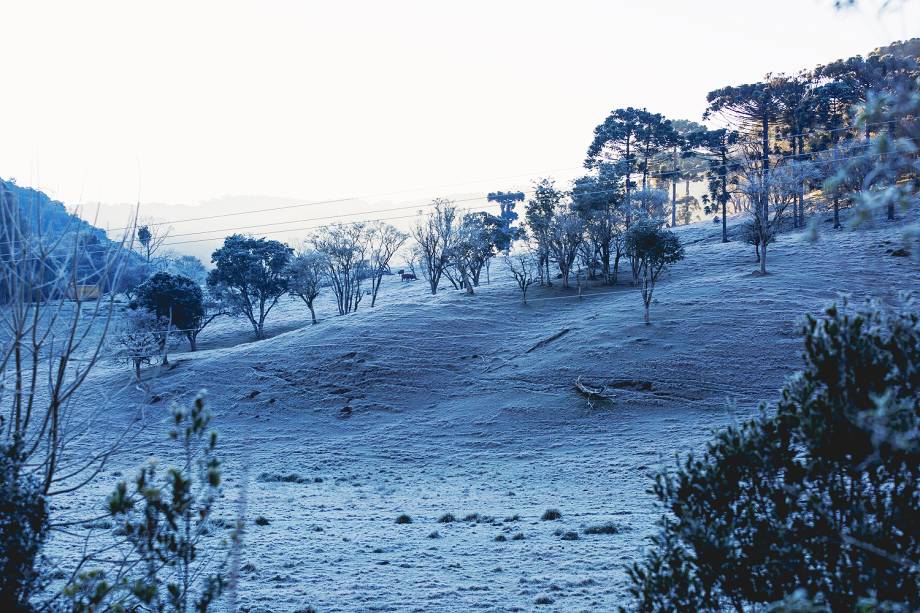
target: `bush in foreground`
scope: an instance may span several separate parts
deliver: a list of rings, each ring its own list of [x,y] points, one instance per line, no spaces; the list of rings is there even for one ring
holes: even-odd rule
[[[920,514],[920,314],[909,298],[899,311],[888,312],[873,303],[855,312],[832,305],[821,319],[809,316],[805,328],[805,369],[786,383],[774,413],[762,408],[761,416],[721,432],[700,457],[689,456],[676,472],[657,475],[654,492],[668,512],[660,521],[660,530],[647,557],[630,569],[636,611],[694,610],[698,611],[753,610],[767,603],[787,602],[792,595],[820,604],[819,610],[852,611],[870,601],[916,611],[920,605],[920,542],[917,538]]]

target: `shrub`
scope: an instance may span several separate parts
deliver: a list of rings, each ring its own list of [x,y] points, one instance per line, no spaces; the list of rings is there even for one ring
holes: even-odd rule
[[[224,559],[215,551],[206,551],[201,539],[210,532],[212,510],[220,497],[221,465],[216,455],[217,435],[209,430],[210,414],[205,408],[203,398],[199,395],[190,409],[176,409],[169,438],[176,442],[183,456],[183,468],[171,468],[161,474],[156,463],[151,463],[140,469],[133,483],[120,481],[108,499],[107,512],[118,525],[128,552],[109,576],[103,570],[90,570],[82,573],[63,592],[67,610],[77,611],[164,610],[183,612],[193,610],[205,612],[220,598],[227,584],[226,570],[228,553]],[[231,538],[234,547],[238,542],[235,531]]]
[[[0,446],[0,602],[4,610],[21,611],[30,611],[29,598],[40,586],[40,578],[34,564],[48,533],[48,504],[40,483],[25,471],[23,455],[18,444]]]
[[[584,529],[584,534],[593,535],[603,534],[606,535],[618,534],[622,529],[616,524],[611,522],[605,524],[589,527]]]
[[[451,523],[455,521],[457,521],[456,520],[455,516],[451,513],[446,513],[438,519],[438,523]]]
[[[561,519],[562,515],[558,509],[547,509],[544,513],[541,518],[544,521],[553,521]]]
[[[265,526],[270,525],[270,519],[269,521],[266,517],[259,515],[254,521],[255,524],[259,526]]]
[[[920,544],[916,527],[920,524],[920,316],[909,298],[900,310],[887,312],[872,302],[853,313],[845,304],[828,308],[823,319],[809,316],[805,325],[805,369],[786,383],[774,412],[763,406],[761,416],[721,432],[699,457],[689,456],[675,472],[661,472],[653,489],[666,511],[649,555],[630,569],[636,611],[682,610],[720,611],[729,606],[741,611],[780,601],[801,589],[812,596],[822,595],[831,611],[852,611],[863,598],[902,604],[907,611],[920,608]]]
[[[396,524],[411,524],[413,520],[412,519],[409,515],[405,514],[400,514],[396,519]]]
[[[164,272],[158,272],[138,287],[133,304],[153,313],[157,318],[168,321],[172,329],[185,333],[199,326],[204,315],[204,299],[201,287],[198,283],[182,275],[174,275]]]

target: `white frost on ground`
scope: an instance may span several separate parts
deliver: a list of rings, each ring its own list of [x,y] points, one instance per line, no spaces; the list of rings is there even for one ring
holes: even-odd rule
[[[642,325],[641,298],[624,281],[616,289],[590,288],[581,301],[573,290],[535,288],[526,308],[497,260],[492,267],[493,282],[470,297],[450,289],[430,297],[423,281],[406,285],[389,278],[379,305],[345,317],[330,317],[331,302],[323,303],[325,321],[309,327],[306,308],[286,300],[269,319],[270,340],[249,343],[244,321],[224,321],[202,334],[202,352],[172,355],[174,366],[149,381],[159,401],[147,405],[142,449],[119,456],[98,481],[63,503],[61,512],[93,516],[118,475],[129,476],[148,455],[169,461],[162,423],[171,402],[186,400],[206,386],[228,478],[221,515],[231,518],[245,466],[248,474],[248,519],[239,602],[251,610],[294,611],[312,606],[321,611],[608,610],[624,601],[626,564],[636,559],[659,514],[648,491],[655,470],[703,444],[713,429],[750,414],[760,399],[775,399],[782,380],[800,366],[802,313],[818,311],[841,292],[892,299],[899,289],[920,287],[917,260],[886,255],[898,242],[898,229],[884,226],[854,233],[824,231],[817,243],[804,243],[798,234],[784,234],[769,251],[769,277],[754,277],[753,247],[736,242],[720,244],[716,225],[696,224],[680,230],[688,255],[657,287],[651,326]],[[87,404],[129,377],[124,366],[99,368],[82,392]],[[615,401],[592,409],[572,385],[579,375],[588,383],[615,387]],[[143,395],[139,390],[109,410],[110,432],[129,417]],[[616,534],[584,535],[583,528],[612,522],[622,529]],[[260,474],[301,476],[302,483],[264,481]],[[51,549],[60,557],[77,544],[58,540]],[[528,348],[564,329],[566,334],[529,353]],[[562,511],[559,521],[539,520],[548,507]],[[412,516],[412,524],[394,523],[401,512]],[[561,538],[568,530],[580,533],[576,541]],[[437,523],[449,511],[458,521]],[[260,515],[271,522],[261,527],[252,521]],[[547,596],[553,603],[540,607],[534,602]]]

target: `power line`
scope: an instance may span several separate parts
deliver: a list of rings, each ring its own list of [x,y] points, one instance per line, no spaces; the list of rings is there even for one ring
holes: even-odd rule
[[[382,209],[372,209],[364,211],[296,220],[227,228],[179,234],[173,237],[190,236],[211,233],[257,228],[308,221],[316,221],[326,219],[334,219],[338,217],[413,209],[421,209],[434,206],[433,202],[426,204],[413,204],[405,206]],[[221,214],[180,221],[205,220],[284,209],[320,204],[346,201],[351,199],[338,199],[326,201],[318,201],[297,205]],[[810,151],[806,154],[792,154],[774,157],[773,160],[777,162],[789,159],[799,159],[804,155],[813,155],[834,150],[833,146],[828,148]],[[321,228],[328,224],[323,225],[283,229],[263,232],[259,234],[268,234],[299,231]],[[182,241],[165,242],[160,246],[186,244],[216,240],[223,237],[217,236],[202,239]],[[829,164],[866,157],[876,157],[882,154],[865,154],[828,160]],[[355,221],[347,224],[354,224],[378,221],[389,221],[410,218],[415,215]],[[671,178],[672,171],[644,173],[646,178]],[[581,192],[581,195],[600,195],[617,192],[619,188]],[[738,161],[708,166],[707,171],[736,166]],[[478,195],[473,197],[457,199],[451,202],[469,202],[486,199],[487,195]],[[16,241],[2,241],[2,245],[16,244]],[[533,193],[535,189],[525,189],[523,193]],[[99,252],[110,248],[99,246]],[[494,206],[494,203],[487,203],[482,206]],[[85,251],[90,251],[90,247],[86,247]]]
[[[397,190],[398,191],[358,196],[321,200],[282,206],[220,214],[176,220],[149,223],[144,225],[157,227],[196,221],[204,221],[219,218],[285,210],[327,204],[331,204],[370,199],[411,192],[449,187],[456,187],[484,182],[505,180],[509,178],[532,176],[539,176],[547,173],[567,171],[582,170],[584,166],[548,170],[532,173],[525,173],[489,179],[483,179],[451,184],[421,188]],[[783,139],[818,133],[830,133],[848,130],[856,130],[859,126],[854,126],[826,130],[817,128],[796,135],[783,135]],[[134,229],[133,226],[108,229],[107,233]],[[877,126],[896,122],[903,120],[887,120],[889,121],[876,122],[866,125]],[[669,173],[658,173],[645,175],[659,177]]]

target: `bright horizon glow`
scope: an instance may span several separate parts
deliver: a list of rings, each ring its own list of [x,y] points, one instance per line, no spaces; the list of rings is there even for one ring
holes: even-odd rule
[[[464,192],[461,187],[483,182],[476,190],[504,189],[541,174],[571,177],[581,165],[594,128],[615,107],[633,106],[700,122],[707,92],[721,86],[756,81],[769,72],[793,72],[920,34],[920,2],[878,16],[873,5],[858,11],[834,11],[831,0],[738,3],[726,0],[691,3],[659,1],[642,2],[336,2],[20,2],[3,7],[4,25],[0,27],[0,55],[5,58],[0,175],[42,190],[72,206],[83,203],[151,203],[145,212],[155,216],[157,203],[193,205],[229,194],[312,200],[406,192]],[[336,214],[336,205],[316,207],[311,214]]]

